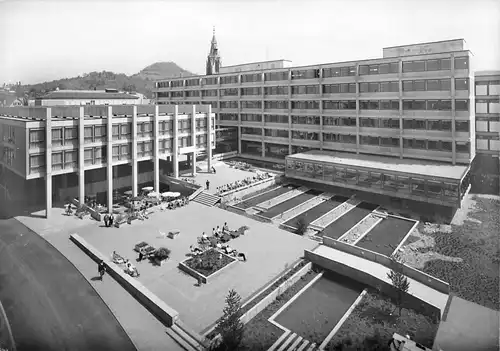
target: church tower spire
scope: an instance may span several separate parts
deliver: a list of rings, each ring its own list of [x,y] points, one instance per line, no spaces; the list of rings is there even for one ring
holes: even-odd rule
[[[215,27],[213,27],[213,35],[209,54],[207,58],[206,69],[206,75],[210,75],[217,74],[219,73],[219,69],[221,65],[221,60],[219,52],[216,38],[215,33]]]

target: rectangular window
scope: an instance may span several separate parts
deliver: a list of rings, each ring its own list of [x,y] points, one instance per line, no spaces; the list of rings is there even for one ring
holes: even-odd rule
[[[379,92],[380,90],[379,83],[370,83],[369,82],[368,87],[369,92]]]
[[[384,82],[380,83],[380,91],[383,92],[398,92],[399,90],[399,83],[396,81],[392,82]]]
[[[469,100],[455,100],[455,110],[458,111],[469,111]]]
[[[428,100],[427,103],[427,110],[431,110],[450,111],[451,109],[451,100]]]
[[[56,129],[52,129],[52,146],[61,146],[63,141],[63,133],[62,128],[58,128]]]
[[[458,132],[469,132],[469,121],[455,121],[455,130]]]
[[[364,93],[369,91],[369,84],[364,82],[365,83],[359,83],[359,91],[360,93]]]
[[[369,118],[360,118],[360,126],[363,127],[369,127],[373,128],[378,127],[378,121],[377,119]]]
[[[385,119],[380,119],[380,127],[383,128],[399,129],[399,120],[397,119],[387,119],[383,118]]]
[[[468,91],[469,89],[469,79],[467,78],[456,78],[455,81],[455,89],[458,90],[463,90]]]
[[[285,72],[279,72],[265,73],[265,81],[279,81],[288,80],[288,71],[283,71]]]
[[[468,69],[469,63],[468,57],[455,57],[454,61],[455,69],[455,70],[462,69]]]
[[[456,152],[459,153],[470,153],[470,143],[468,142],[461,142],[457,141],[456,144]]]
[[[380,103],[380,109],[383,110],[399,110],[399,100],[381,100]]]

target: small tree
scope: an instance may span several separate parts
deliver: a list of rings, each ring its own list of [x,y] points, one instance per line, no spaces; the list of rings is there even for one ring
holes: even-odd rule
[[[296,229],[297,234],[302,235],[304,235],[306,232],[309,225],[305,219],[304,218],[300,218],[297,223],[297,231]]]
[[[407,277],[402,273],[397,268],[399,264],[397,257],[392,257],[393,263],[393,267],[387,275],[397,292],[397,297],[396,302],[399,309],[399,315],[401,315],[403,296],[408,292],[410,285]]]
[[[242,341],[244,330],[244,326],[240,319],[242,315],[241,306],[241,297],[235,290],[231,289],[226,297],[226,305],[223,310],[223,316],[217,321],[217,325],[215,329],[216,332],[221,335],[221,343],[218,349],[229,351],[237,350]]]

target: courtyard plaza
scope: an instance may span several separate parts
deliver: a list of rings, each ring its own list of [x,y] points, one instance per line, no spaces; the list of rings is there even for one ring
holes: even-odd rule
[[[179,312],[182,320],[195,331],[201,332],[212,325],[221,315],[227,293],[231,289],[235,289],[244,300],[262,288],[286,268],[302,257],[305,249],[312,249],[319,244],[301,236],[294,235],[268,224],[259,222],[224,210],[191,202],[188,206],[170,211],[157,211],[144,221],[134,220],[131,225],[124,224],[117,228],[107,228],[102,224],[87,219],[79,220],[75,216],[67,217],[61,214],[53,216],[55,222],[60,217],[65,225],[63,231],[54,223],[51,230],[52,235],[63,236],[69,240],[69,235],[75,233],[79,235],[103,254],[111,257],[113,251],[133,262],[141,275],[137,279],[167,304]],[[178,269],[179,262],[189,258],[190,246],[197,244],[197,238],[204,232],[210,236],[213,228],[222,227],[226,221],[231,229],[237,229],[244,225],[249,227],[245,234],[229,242],[230,247],[246,254],[247,261],[234,263],[223,269],[221,273],[199,288],[195,278],[182,272]],[[138,255],[134,250],[135,244],[144,241],[157,248],[166,247],[172,251],[169,259],[161,266],[154,266],[149,261],[135,262]],[[181,231],[174,240],[163,236],[170,231]],[[26,222],[39,222],[39,218],[23,217]],[[42,224],[40,229],[46,235],[51,229]]]

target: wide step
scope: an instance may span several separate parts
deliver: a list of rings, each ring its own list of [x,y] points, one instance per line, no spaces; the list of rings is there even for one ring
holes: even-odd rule
[[[218,203],[221,199],[221,198],[212,194],[211,194],[204,191],[200,193],[192,200],[194,201],[207,206],[212,207]]]

